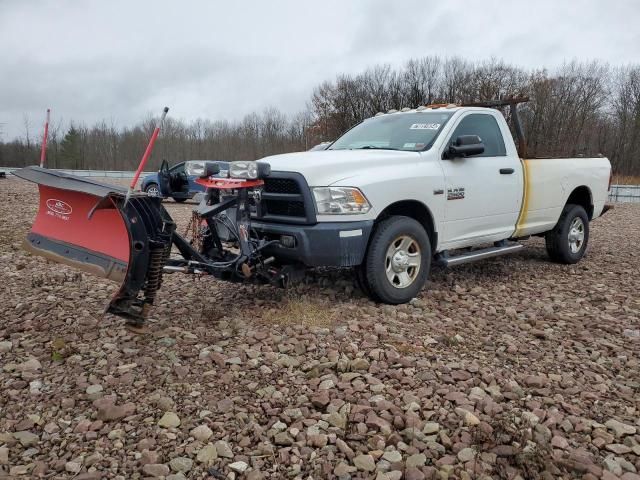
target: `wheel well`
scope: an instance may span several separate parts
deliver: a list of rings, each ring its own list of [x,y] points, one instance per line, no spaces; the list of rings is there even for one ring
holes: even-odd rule
[[[379,215],[376,220],[376,223],[388,217],[397,215],[410,217],[416,220],[425,228],[430,240],[432,251],[435,252],[437,245],[437,232],[435,231],[433,217],[428,208],[421,202],[414,200],[406,200],[396,202],[386,207]]]
[[[566,204],[574,204],[579,205],[583,207],[587,213],[589,220],[591,220],[593,216],[593,212],[594,208],[593,205],[591,192],[589,188],[585,186],[581,186],[574,189],[567,200]]]

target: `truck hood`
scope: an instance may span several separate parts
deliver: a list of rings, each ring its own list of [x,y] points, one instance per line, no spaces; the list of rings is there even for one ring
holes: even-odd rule
[[[310,186],[328,186],[340,181],[363,173],[364,169],[368,170],[372,168],[393,166],[397,167],[414,163],[420,160],[420,154],[415,152],[384,150],[325,150],[327,151],[301,152],[277,155],[266,157],[260,160],[269,163],[273,171],[299,172],[304,176]]]

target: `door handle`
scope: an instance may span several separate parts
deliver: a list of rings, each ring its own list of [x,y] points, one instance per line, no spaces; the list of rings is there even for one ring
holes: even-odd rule
[[[500,171],[500,174],[512,174],[514,173],[514,169],[512,168],[502,168],[498,171]]]

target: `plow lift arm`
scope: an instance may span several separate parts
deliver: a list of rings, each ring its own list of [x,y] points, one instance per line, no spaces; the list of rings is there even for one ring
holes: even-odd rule
[[[39,208],[33,226],[24,243],[29,252],[120,283],[120,287],[105,311],[125,318],[130,325],[141,326],[148,315],[165,273],[173,272],[207,274],[226,281],[286,284],[287,268],[275,268],[273,258],[263,258],[261,250],[277,242],[257,238],[251,231],[251,210],[258,208],[263,180],[270,172],[269,164],[259,162],[234,162],[229,168],[226,177],[220,176],[220,166],[215,162],[206,162],[203,176],[196,181],[206,187],[204,198],[192,213],[192,240],[177,234],[175,223],[163,206],[160,198],[114,186],[38,167],[27,167],[15,172],[16,176],[37,183],[40,195]],[[229,178],[235,172],[244,177]]]

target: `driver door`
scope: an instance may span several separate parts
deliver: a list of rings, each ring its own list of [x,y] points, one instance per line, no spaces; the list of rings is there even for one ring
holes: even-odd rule
[[[509,134],[508,130],[503,132],[497,120],[493,115],[485,113],[467,113],[459,122],[445,145],[446,149],[460,135],[479,135],[485,147],[484,153],[463,158],[442,159],[441,163],[446,181],[444,234],[443,245],[445,249],[459,248],[506,239],[512,235],[519,214],[522,197],[522,169],[516,151],[507,151],[503,135]]]
[[[171,185],[171,173],[169,169],[168,163],[166,160],[162,160],[161,166],[158,172],[158,179],[160,191],[163,197],[171,197],[173,192]]]

